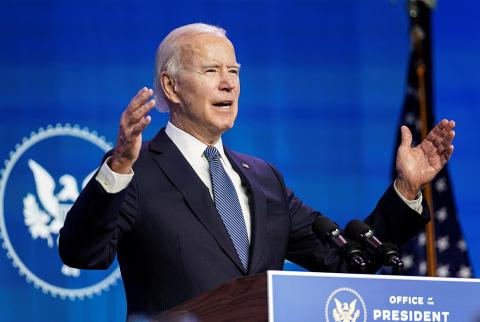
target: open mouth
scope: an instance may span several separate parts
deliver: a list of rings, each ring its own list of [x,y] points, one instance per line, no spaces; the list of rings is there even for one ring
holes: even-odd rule
[[[222,101],[214,103],[212,105],[218,108],[225,109],[230,109],[232,105],[233,102],[229,100],[224,100],[226,101]]]

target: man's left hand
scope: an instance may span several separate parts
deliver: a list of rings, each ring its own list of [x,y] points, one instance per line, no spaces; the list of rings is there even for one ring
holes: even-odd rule
[[[398,175],[396,182],[396,186],[400,193],[406,198],[410,200],[416,199],[419,192],[423,185],[431,181],[443,167],[451,157],[454,148],[451,143],[455,135],[453,130],[455,126],[455,122],[444,119],[432,129],[428,135],[420,144],[415,147],[411,148],[412,139],[412,135],[407,126],[401,126],[402,141],[397,151],[396,168]]]

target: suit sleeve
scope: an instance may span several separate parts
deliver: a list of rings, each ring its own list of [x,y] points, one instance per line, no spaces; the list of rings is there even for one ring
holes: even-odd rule
[[[135,177],[127,188],[117,193],[107,193],[94,176],[85,187],[68,213],[63,227],[60,231],[59,240],[59,253],[62,260],[67,266],[83,269],[107,269],[115,258],[118,241],[122,235],[128,232],[133,226],[137,208],[136,188]]]
[[[286,259],[312,271],[335,272],[349,272],[349,269],[339,255],[338,250],[319,240],[312,231],[312,225],[321,214],[304,204],[290,189],[286,188],[282,177],[278,171],[272,167],[283,188],[286,202],[289,208],[291,221],[291,227]],[[423,213],[419,214],[406,205],[396,193],[392,184],[381,198],[372,212],[364,221],[374,230],[376,235],[384,242],[391,242],[399,246],[403,245],[418,233],[429,221],[428,206],[424,200],[423,207]],[[367,271],[374,272],[380,267],[378,263],[374,263]]]

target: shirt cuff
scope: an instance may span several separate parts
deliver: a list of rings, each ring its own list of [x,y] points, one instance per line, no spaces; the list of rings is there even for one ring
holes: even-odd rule
[[[120,174],[112,171],[108,165],[108,161],[109,161],[111,157],[108,157],[102,165],[100,169],[95,178],[97,180],[107,193],[115,193],[119,192],[124,189],[128,186],[132,179],[134,174],[133,169],[130,170],[131,174]]]
[[[423,210],[422,202],[423,200],[423,196],[421,192],[421,190],[418,194],[416,199],[414,200],[409,200],[404,197],[398,190],[396,186],[396,179],[393,186],[395,191],[404,202],[412,209],[420,214],[422,214]]]

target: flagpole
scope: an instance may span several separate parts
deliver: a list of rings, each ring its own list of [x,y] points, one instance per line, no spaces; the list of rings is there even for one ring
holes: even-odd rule
[[[410,16],[413,22],[411,25],[412,30],[411,31],[414,45],[414,49],[417,54],[417,62],[416,73],[418,81],[418,87],[417,89],[419,105],[419,116],[421,136],[422,141],[427,137],[429,128],[427,110],[429,102],[427,100],[427,93],[425,76],[426,68],[423,58],[422,43],[426,36],[417,20],[421,18],[421,14],[419,8],[418,9],[419,2],[423,2],[424,5],[429,6],[429,4],[423,1],[411,0],[410,3],[409,10]],[[426,238],[427,275],[432,277],[436,276],[437,266],[436,255],[435,220],[433,210],[434,209],[433,205],[432,188],[431,181],[423,187],[424,197],[428,203],[431,220],[427,225],[425,230]]]

